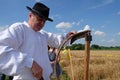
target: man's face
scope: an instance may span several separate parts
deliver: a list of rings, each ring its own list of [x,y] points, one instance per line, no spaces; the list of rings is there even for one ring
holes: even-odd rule
[[[30,16],[29,20],[30,19],[31,26],[33,30],[38,31],[42,29],[46,21],[46,19],[41,18],[37,15],[32,13],[30,13],[29,18]]]

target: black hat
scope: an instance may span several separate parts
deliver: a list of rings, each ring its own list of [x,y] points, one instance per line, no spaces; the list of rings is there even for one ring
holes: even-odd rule
[[[49,17],[49,11],[50,9],[45,5],[39,2],[38,2],[32,7],[34,8],[31,8],[27,6],[27,9],[34,13],[38,15],[39,17],[44,18],[47,20],[52,21],[50,22],[54,21],[50,18]]]

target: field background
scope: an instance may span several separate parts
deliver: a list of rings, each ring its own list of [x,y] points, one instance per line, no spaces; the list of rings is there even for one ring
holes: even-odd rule
[[[89,73],[89,80],[120,80],[120,50],[91,50],[90,52]],[[83,51],[79,50],[74,50],[69,52],[71,52],[71,59],[72,63],[70,63],[70,59],[66,58],[66,54],[61,54],[61,59],[60,63],[62,67],[63,71],[63,75],[61,76],[61,80],[72,80],[71,65],[72,65],[73,74],[74,76],[74,80],[83,80],[84,74],[83,76],[84,72],[83,74],[84,70],[84,59],[85,51],[81,50]]]
[[[120,80],[120,50],[91,50],[90,53],[89,71],[89,80]],[[71,57],[69,60],[66,55],[67,54],[62,54],[61,52],[60,56],[61,54],[61,59],[60,64],[62,68],[63,72],[62,77],[61,75],[61,80],[72,80],[74,77],[74,80],[85,80],[83,79],[84,75],[84,63],[85,51],[83,50],[72,50],[71,52],[70,50],[71,56]],[[72,74],[71,70],[73,70],[73,76],[72,78]],[[71,60],[72,63],[70,63],[70,59]],[[8,77],[5,79],[8,80]],[[57,80],[55,79],[50,79],[53,80]],[[72,69],[71,67],[72,64]]]

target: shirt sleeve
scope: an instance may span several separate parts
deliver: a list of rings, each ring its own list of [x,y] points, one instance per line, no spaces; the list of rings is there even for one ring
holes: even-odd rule
[[[66,37],[66,34],[59,35],[48,32],[45,32],[45,33],[47,37],[48,45],[56,48],[59,48],[59,46],[63,41]],[[69,40],[65,45],[65,46],[69,44]]]
[[[0,38],[1,36],[0,41],[0,72],[1,72],[7,75],[16,75],[18,74],[26,68],[26,67],[31,68],[33,60],[31,57],[30,57],[25,53],[20,52],[20,49],[19,48],[23,43],[24,36],[22,35],[22,31],[19,27],[18,25],[16,29],[16,25],[12,25],[12,26],[4,31],[0,32]]]

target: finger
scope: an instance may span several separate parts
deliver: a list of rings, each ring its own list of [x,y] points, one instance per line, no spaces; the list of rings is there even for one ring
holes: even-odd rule
[[[41,78],[43,77],[42,76],[37,79],[39,80],[45,80]]]
[[[35,77],[39,79],[41,78],[42,74],[38,73],[40,74],[36,73],[32,73],[34,77]]]

